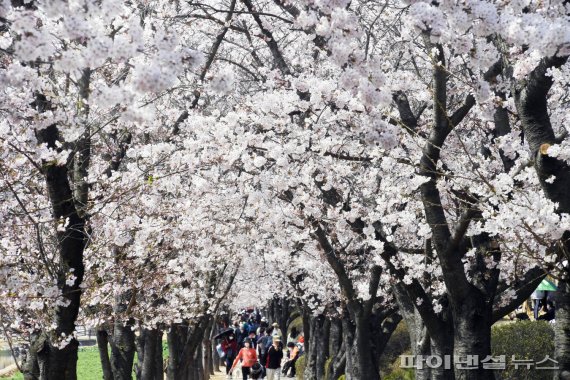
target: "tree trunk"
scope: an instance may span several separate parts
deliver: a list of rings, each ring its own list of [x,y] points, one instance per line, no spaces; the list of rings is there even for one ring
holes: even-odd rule
[[[40,379],[40,375],[41,371],[39,365],[38,356],[38,352],[42,350],[45,343],[45,336],[40,332],[34,332],[31,336],[30,342],[30,346],[26,355],[26,359],[22,365],[22,369],[23,375],[25,380],[35,380]]]
[[[316,379],[323,379],[325,375],[325,365],[330,353],[329,351],[330,345],[330,330],[331,322],[329,318],[325,318],[323,323],[319,328],[316,333],[319,337],[314,347],[314,351],[317,351],[316,366],[317,374]]]
[[[184,367],[182,360],[187,334],[187,326],[178,324],[172,324],[167,335],[167,338],[169,353],[167,375],[168,380],[180,380],[188,378],[188,371]]]
[[[83,255],[86,243],[85,219],[79,215],[75,203],[66,165],[60,166],[42,162],[48,195],[52,209],[52,214],[55,220],[67,220],[65,229],[57,232],[58,254],[57,286],[68,306],[56,306],[55,311],[55,330],[49,334],[49,340],[37,354],[41,378],[63,380],[76,380],[77,353],[79,344],[73,337],[64,348],[59,349],[57,345],[62,338],[71,337],[75,330],[75,322],[79,312],[81,293],[80,285],[83,280],[84,272]],[[55,124],[36,132],[38,143],[45,143],[48,147],[57,151],[61,151],[61,147],[56,146],[59,142],[59,131]],[[50,105],[45,96],[37,93],[35,101],[35,108],[41,113],[49,109]],[[70,284],[68,277],[71,272],[76,279]]]
[[[429,351],[430,355],[442,358],[442,360],[445,360],[446,354],[449,358],[450,368],[445,368],[445,364],[443,364],[437,368],[430,368],[429,374],[430,372],[431,377],[425,379],[438,380],[455,380],[455,374],[453,366],[453,327],[450,322],[448,329],[439,333],[437,339],[430,339],[429,344]]]
[[[137,340],[137,348],[138,362],[136,366],[137,380],[162,380],[163,376],[162,365],[162,332],[157,329],[142,329]]]
[[[103,373],[103,380],[113,380],[113,374],[110,359],[109,361],[108,342],[108,332],[103,328],[97,329],[97,342]]]
[[[203,315],[190,327],[187,323],[183,324],[172,324],[168,335],[169,357],[167,376],[169,380],[183,380],[193,376],[193,380],[203,375],[202,356],[202,343],[205,332],[213,319],[211,315]],[[196,355],[199,351],[199,356]]]
[[[156,344],[157,348],[155,354],[155,380],[164,380],[164,369],[163,346],[163,331],[157,328]]]
[[[216,356],[212,350],[213,344],[212,338],[216,329],[214,327],[216,323],[214,318],[212,318],[204,334],[204,338],[202,344],[203,359],[204,377],[209,379],[209,376],[214,374],[214,359]]]
[[[394,291],[399,309],[399,312],[405,320],[408,332],[410,338],[411,354],[414,358],[419,355],[426,356],[431,355],[429,335],[421,317],[405,290],[402,286],[395,286]],[[429,380],[431,375],[430,368],[425,367],[421,369],[415,368],[415,380]]]
[[[134,356],[136,348],[135,345],[135,334],[131,327],[131,324],[124,325],[121,321],[114,322],[113,337],[111,341],[111,365],[114,377],[114,380],[131,380],[133,367]]]
[[[351,321],[347,316],[343,320],[343,339],[345,343],[346,351],[346,380],[359,380],[363,379],[372,380],[380,380],[379,368],[377,367],[376,358],[371,351],[370,332],[368,329],[368,325],[361,316],[356,316],[356,321]]]
[[[479,361],[491,354],[491,339],[492,309],[485,303],[484,299],[476,294],[467,297],[459,304],[453,305],[454,311],[454,355],[458,356],[460,361],[463,362],[471,356],[478,355]],[[481,364],[470,365],[462,364],[455,360],[455,378],[458,380],[494,380],[495,376],[493,370],[483,369]],[[463,369],[457,367],[472,367],[472,369]]]
[[[325,380],[337,380],[341,375],[345,373],[346,367],[346,348],[345,350],[346,345],[345,341],[342,341],[341,345],[338,350],[336,354],[331,361],[327,369],[327,375]]]
[[[326,358],[328,357],[329,345],[329,331],[330,323],[324,315],[319,315],[317,316],[310,316],[310,333],[309,350],[305,349],[305,370],[303,376],[304,380],[318,380],[324,378],[324,370]],[[304,343],[308,343],[306,339]]]
[[[40,364],[40,368],[42,368],[42,363],[47,367],[47,372],[46,380],[59,379],[73,380],[77,379],[76,372],[76,367],[78,355],[78,343],[74,338],[65,348],[60,349],[52,345],[50,341],[47,347],[47,352],[42,352],[38,353]]]
[[[193,360],[194,368],[193,367],[194,376],[187,379],[188,380],[204,380],[205,378],[205,373],[203,365],[203,345],[199,344],[194,354]]]
[[[554,380],[566,380],[570,379],[570,283],[560,279],[558,286],[558,292],[556,292],[556,323],[554,324],[555,334],[555,360],[557,360],[559,369],[555,375]]]
[[[342,357],[344,356],[344,350],[342,336],[342,321],[338,318],[333,318],[330,320],[329,337],[329,359],[326,364],[325,371],[323,378],[325,380],[336,380],[344,371],[344,366]]]

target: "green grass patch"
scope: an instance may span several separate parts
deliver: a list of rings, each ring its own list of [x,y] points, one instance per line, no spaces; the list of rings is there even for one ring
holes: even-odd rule
[[[101,380],[103,377],[103,373],[98,349],[95,345],[94,347],[80,347],[78,353],[77,374],[77,378],[83,380]],[[19,372],[10,377],[4,377],[0,379],[13,380],[23,380],[23,375]],[[168,347],[165,341],[163,342],[163,357],[164,359],[168,358]],[[135,352],[134,363],[135,365],[137,362],[137,355]],[[133,379],[136,377],[133,364]],[[110,346],[109,348],[109,354],[110,352]]]
[[[88,380],[99,380],[103,378],[103,373],[100,360],[99,352],[97,347],[80,347],[78,352],[77,375],[77,379]],[[23,375],[19,372],[8,379],[13,380],[23,380]]]

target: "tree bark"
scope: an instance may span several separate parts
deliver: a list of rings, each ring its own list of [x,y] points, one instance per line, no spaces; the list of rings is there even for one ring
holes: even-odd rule
[[[329,333],[330,321],[323,315],[316,316],[310,316],[310,335],[309,350],[305,349],[305,370],[302,377],[306,380],[316,380],[324,378],[324,370],[326,358],[328,357],[329,345]],[[308,343],[306,339],[304,343]]]
[[[182,362],[183,358],[184,348],[188,332],[188,325],[174,324],[170,326],[170,330],[167,335],[167,338],[169,353],[167,375],[168,380],[180,380],[189,378],[188,377],[187,365],[185,369]]]
[[[334,380],[338,379],[338,373],[344,372],[344,365],[342,362],[344,351],[342,336],[342,321],[338,318],[331,318],[329,330],[329,357],[325,369],[323,379],[326,380]]]
[[[35,380],[40,379],[41,370],[39,365],[38,352],[42,350],[45,343],[46,336],[40,331],[32,333],[30,340],[30,346],[26,355],[26,359],[22,366],[23,375],[25,380]]]
[[[323,379],[325,374],[325,363],[329,356],[330,340],[330,330],[331,322],[329,318],[325,318],[323,323],[318,328],[316,333],[320,336],[317,340],[315,348],[317,352],[316,365],[316,369],[317,379]]]
[[[57,344],[62,338],[72,336],[75,330],[75,322],[79,313],[81,293],[80,285],[83,280],[84,272],[83,255],[86,244],[85,218],[80,215],[75,203],[67,165],[60,166],[47,162],[42,162],[47,191],[54,219],[64,224],[64,228],[57,231],[57,246],[59,262],[57,273],[57,286],[68,306],[56,306],[55,311],[55,331],[49,334],[49,339],[37,353],[40,372],[40,378],[63,380],[76,380],[76,369],[78,342],[73,337],[65,347],[60,349]],[[39,144],[45,143],[48,147],[57,151],[61,151],[59,132],[55,124],[35,132]],[[45,96],[37,93],[33,105],[40,113],[47,111],[51,106]],[[72,283],[68,278],[71,274],[76,278]],[[90,71],[86,69],[87,87]]]
[[[566,380],[570,379],[570,282],[561,280],[558,285],[558,291],[555,298],[556,306],[556,323],[554,324],[555,338],[555,357],[558,362],[559,369],[554,378],[556,380]]]
[[[137,348],[138,362],[136,366],[136,374],[138,380],[162,380],[163,376],[162,365],[162,332],[157,329],[142,329],[138,338],[137,339]]]
[[[558,142],[551,124],[548,107],[548,93],[553,83],[552,76],[547,75],[549,68],[560,67],[567,62],[569,56],[555,56],[542,59],[538,66],[522,81],[515,83],[513,90],[515,102],[525,137],[532,154],[535,158],[534,166],[542,188],[547,198],[558,204],[557,213],[566,214],[570,213],[570,195],[567,190],[570,186],[570,167],[564,161],[548,156],[547,147]],[[555,341],[555,358],[558,362],[559,369],[555,375],[555,380],[565,380],[570,379],[570,324],[568,300],[570,296],[568,285],[570,278],[570,267],[567,263],[568,259],[570,231],[565,231],[557,249],[558,259],[562,264],[566,259],[566,264],[558,275],[560,283],[556,308]]]
[[[346,380],[358,380],[363,379],[376,380],[380,380],[379,368],[377,367],[376,358],[371,351],[371,343],[369,339],[370,332],[366,323],[361,317],[357,317],[355,321],[352,321],[347,317],[343,319],[343,339],[346,344]]]
[[[484,298],[480,296],[469,296],[464,299],[462,303],[452,306],[454,309],[454,355],[457,355],[462,362],[470,355],[478,355],[479,361],[491,354],[491,339],[492,309],[485,302]],[[475,363],[475,369],[461,369],[470,365],[460,365],[457,361],[455,364],[455,378],[458,380],[495,380],[494,372],[483,368],[481,364]]]
[[[132,380],[132,375],[134,356],[136,350],[135,343],[135,334],[131,327],[131,323],[125,325],[120,321],[115,321],[113,329],[113,337],[111,341],[111,365],[114,377],[114,380]]]
[[[108,332],[103,328],[97,329],[97,342],[103,373],[103,380],[113,380],[113,374],[110,359],[109,361],[108,342],[109,344],[108,337]]]

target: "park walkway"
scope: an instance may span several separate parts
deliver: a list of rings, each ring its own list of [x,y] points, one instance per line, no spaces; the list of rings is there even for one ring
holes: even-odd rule
[[[225,368],[222,366],[220,367],[221,371],[220,372],[216,372],[213,376],[211,376],[209,380],[226,380]],[[232,380],[240,380],[242,379],[242,375],[240,367],[238,366],[234,371],[233,375]]]

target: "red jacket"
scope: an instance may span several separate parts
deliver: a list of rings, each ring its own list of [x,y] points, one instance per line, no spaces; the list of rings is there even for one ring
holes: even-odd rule
[[[235,366],[236,366],[239,361],[239,360],[243,360],[242,367],[252,367],[257,361],[257,354],[255,349],[253,348],[242,348],[239,352],[239,353],[234,362],[232,366],[232,371]]]
[[[223,351],[228,356],[228,352],[231,348],[233,354],[231,355],[232,357],[236,355],[238,351],[237,341],[236,343],[235,339],[233,340],[224,339],[221,344],[221,347]]]

